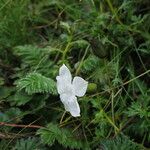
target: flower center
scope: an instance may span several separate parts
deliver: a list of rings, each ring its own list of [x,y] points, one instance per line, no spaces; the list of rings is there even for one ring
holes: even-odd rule
[[[64,93],[71,95],[74,95],[75,91],[74,90],[73,85],[69,84],[65,84],[64,87]]]

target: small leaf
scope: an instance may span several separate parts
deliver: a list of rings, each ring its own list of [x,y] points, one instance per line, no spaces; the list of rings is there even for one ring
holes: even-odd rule
[[[57,94],[56,85],[55,81],[42,75],[38,73],[31,73],[26,76],[26,77],[21,79],[16,82],[17,86],[18,89],[20,90],[24,89],[26,93],[27,92],[28,94],[41,93],[50,93],[55,95]]]
[[[16,92],[16,94],[14,96],[14,102],[15,102],[17,106],[25,105],[26,103],[32,99],[32,96],[27,95],[26,93],[22,91],[20,91]]]
[[[37,134],[40,134],[42,140],[44,144],[53,145],[56,140],[60,145],[61,143],[64,147],[68,148],[67,147],[74,149],[81,149],[81,147],[85,146],[84,148],[86,147],[85,143],[82,141],[77,139],[73,133],[69,130],[58,127],[58,125],[50,123],[51,124],[48,124],[47,128],[42,128],[38,130]]]

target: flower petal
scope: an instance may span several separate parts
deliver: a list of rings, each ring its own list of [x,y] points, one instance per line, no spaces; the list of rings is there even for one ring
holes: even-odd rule
[[[57,83],[57,89],[59,94],[61,94],[67,91],[65,90],[70,88],[68,87],[71,87],[71,83],[72,77],[70,72],[68,68],[64,65],[62,65],[62,66],[59,70],[59,76],[56,77]]]
[[[60,68],[59,71],[59,75],[60,77],[64,77],[67,81],[71,83],[72,77],[70,70],[66,67],[67,66],[63,64]]]
[[[65,83],[63,79],[59,76],[56,77],[57,83],[57,89],[59,94],[61,94],[65,92],[65,86],[64,88]]]
[[[80,116],[80,109],[79,105],[77,101],[77,99],[74,95],[62,94],[61,93],[60,98],[61,100],[64,105],[66,111],[69,111],[73,117],[77,117]]]
[[[77,76],[75,77],[74,77],[73,81],[73,85],[75,93],[75,95],[80,97],[84,96],[84,95],[86,92],[88,84],[89,83],[82,78]]]

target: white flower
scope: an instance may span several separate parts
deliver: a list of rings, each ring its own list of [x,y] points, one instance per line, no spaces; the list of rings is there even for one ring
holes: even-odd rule
[[[80,116],[80,109],[79,105],[77,101],[77,97],[76,96],[80,97],[84,96],[84,95],[86,92],[88,84],[89,83],[82,78],[77,76],[75,77],[74,78],[72,82],[72,77],[70,72],[68,68],[63,64],[60,68],[59,71],[59,76],[56,77],[57,81],[57,88],[59,95],[60,93],[60,98],[62,102],[63,103],[66,110],[70,112],[72,116],[76,117]]]

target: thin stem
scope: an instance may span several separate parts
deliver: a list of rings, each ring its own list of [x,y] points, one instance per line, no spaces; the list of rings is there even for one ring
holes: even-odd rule
[[[112,88],[104,90],[104,91],[97,93],[91,96],[88,97],[92,97],[97,96],[103,93],[108,92],[115,89],[122,87],[125,85],[130,84],[128,83],[132,82],[137,79],[149,73],[150,71],[150,70],[147,70],[147,71],[139,75],[134,78],[131,79],[127,81],[122,84]]]
[[[113,122],[107,115],[103,110],[104,114],[104,115],[107,120],[114,128],[118,133],[119,131],[119,129]]]
[[[18,135],[24,130],[30,126],[38,120],[39,120],[39,118],[37,119],[29,124],[30,125],[25,125],[23,129],[16,134],[16,136],[15,136],[9,141],[4,150],[6,150],[11,142],[14,140],[17,135]],[[40,126],[40,128],[41,128],[41,127]]]
[[[90,46],[91,45],[88,45],[83,56],[79,65],[76,71],[75,75],[77,75],[80,71],[81,68],[83,64],[83,62],[87,54],[88,50]]]
[[[112,90],[111,99],[111,106],[112,116],[112,120],[115,125],[115,123],[114,110],[114,92]],[[116,134],[116,129],[115,132]],[[114,127],[114,129],[115,129],[115,128]]]
[[[16,124],[12,124],[3,122],[0,122],[0,126],[5,126],[14,127],[27,128],[45,128],[43,126],[35,125],[30,125],[32,124],[27,125],[23,125],[19,124],[20,125]]]
[[[64,63],[66,55],[70,47],[70,43],[68,43],[63,53],[62,59]]]
[[[66,111],[64,111],[62,116],[60,120],[60,123],[58,124],[62,124],[64,118],[66,113]]]
[[[119,24],[123,25],[123,24],[119,18],[116,12],[115,13],[115,9],[114,9],[112,4],[110,0],[106,0],[106,2],[107,2],[109,7],[110,7],[111,12],[112,12],[116,19]]]

